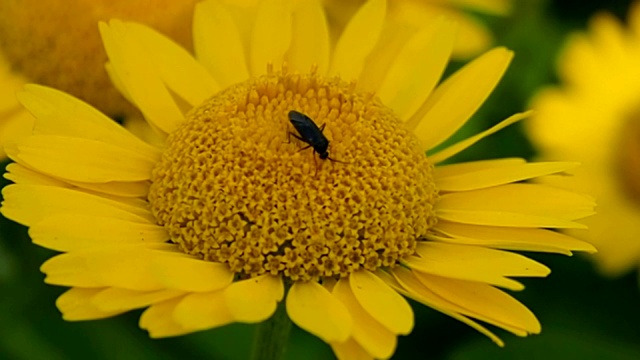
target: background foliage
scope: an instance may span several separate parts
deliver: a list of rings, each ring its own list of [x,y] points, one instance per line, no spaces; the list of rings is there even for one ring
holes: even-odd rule
[[[522,339],[497,330],[507,344],[504,349],[498,348],[486,338],[465,325],[423,306],[414,306],[417,322],[414,333],[399,339],[399,347],[393,359],[440,359],[463,360],[490,359],[640,359],[640,289],[636,272],[617,279],[605,279],[598,275],[586,257],[579,255],[569,258],[558,255],[528,254],[533,258],[550,266],[554,272],[546,279],[525,280],[528,289],[515,295],[534,311],[543,325],[543,334]],[[248,355],[254,327],[249,325],[234,325],[173,339],[151,340],[137,325],[140,311],[105,320],[75,323],[64,322],[55,307],[55,300],[65,289],[44,284],[38,267],[54,253],[31,244],[26,229],[0,217],[0,359],[201,359],[245,359]],[[554,62],[566,36],[573,31],[583,30],[590,16],[601,10],[609,11],[623,19],[630,1],[532,0],[514,0],[515,12],[511,18],[483,18],[489,23],[497,37],[497,45],[503,45],[515,51],[515,59],[501,84],[469,125],[461,130],[460,137],[484,129],[516,112],[526,109],[528,100],[539,87],[556,82]],[[482,142],[460,155],[456,161],[515,156],[530,158],[536,154],[519,126],[514,126]],[[288,359],[332,359],[331,351],[324,343],[296,328],[292,336],[288,350]],[[462,64],[451,64],[450,72]]]

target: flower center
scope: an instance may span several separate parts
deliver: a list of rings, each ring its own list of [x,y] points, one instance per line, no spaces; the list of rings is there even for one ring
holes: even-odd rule
[[[182,125],[168,137],[166,150],[153,172],[149,199],[153,213],[184,252],[200,256],[206,260],[226,263],[241,276],[253,276],[268,273],[302,281],[328,277],[344,276],[363,268],[373,271],[380,267],[393,267],[400,258],[414,253],[417,240],[425,236],[436,221],[433,205],[437,197],[431,166],[414,137],[403,127],[392,111],[371,94],[355,91],[355,84],[348,84],[339,79],[318,76],[313,72],[303,75],[269,71],[268,74],[228,88],[191,111]],[[304,114],[320,128],[324,125],[322,135],[329,141],[328,156],[341,162],[320,158],[313,148],[302,150],[307,144],[289,133],[308,140],[310,135],[297,132],[287,115],[293,110]]]
[[[623,128],[619,145],[618,160],[618,165],[619,177],[622,187],[629,198],[640,206],[640,118],[640,113],[630,118]]]

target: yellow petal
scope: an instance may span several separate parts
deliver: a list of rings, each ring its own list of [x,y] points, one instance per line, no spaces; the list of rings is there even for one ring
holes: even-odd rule
[[[229,324],[234,321],[234,316],[226,305],[226,301],[222,291],[214,291],[216,292],[197,293],[189,294],[177,305],[173,314],[175,321],[187,328],[198,330],[208,329]]]
[[[503,348],[504,344],[501,339],[484,327],[463,315],[467,310],[458,306],[437,295],[421,283],[410,270],[400,267],[393,268],[393,277],[381,275],[380,277],[385,280],[388,284],[391,284],[405,292],[405,295],[430,307],[454,318],[468,325],[488,337],[499,346]]]
[[[35,244],[54,250],[64,252],[97,248],[119,244],[129,244],[162,243],[168,240],[169,236],[163,228],[154,224],[147,224],[122,220],[109,217],[104,217],[74,214],[54,214],[33,225],[29,230],[29,234]]]
[[[149,306],[153,304],[160,303],[183,295],[186,293],[175,290],[165,290],[145,292],[116,288],[111,287],[101,291],[91,298],[91,302],[99,309],[103,311],[126,311]]]
[[[140,291],[152,291],[161,290],[165,288],[155,277],[150,268],[152,253],[141,246],[130,245],[113,248],[103,248],[95,250],[86,250],[63,254],[53,257],[42,264],[40,270],[47,275],[45,282],[51,284],[64,286],[83,287],[115,287]]]
[[[175,320],[174,312],[176,312],[176,306],[181,303],[183,298],[176,298],[152,305],[144,311],[140,318],[139,323],[140,328],[148,330],[150,338],[159,338],[183,335],[197,330],[195,329],[190,329],[183,326]]]
[[[440,191],[462,191],[473,190],[506,184],[530,179],[538,177],[562,172],[579,166],[579,163],[571,162],[544,162],[515,164],[510,166],[506,166],[500,161],[496,161],[495,165],[491,162],[483,162],[486,166],[479,168],[471,163],[454,164],[436,167],[434,175],[437,186]],[[471,164],[474,168],[470,169],[466,167]]]
[[[349,278],[349,282],[354,295],[364,310],[374,319],[395,334],[399,334],[406,335],[412,331],[414,323],[414,316],[411,308],[405,299],[387,285],[380,279],[372,273],[366,270],[361,270],[351,274]]]
[[[471,225],[439,221],[433,230],[446,236],[433,236],[433,238],[439,241],[449,242],[464,245],[475,245],[510,250],[532,251],[557,253],[571,255],[573,251],[584,251],[590,253],[596,252],[595,247],[588,243],[558,232],[544,229],[514,228]]]
[[[494,42],[493,36],[491,32],[487,27],[485,22],[463,11],[459,11],[456,9],[451,9],[447,10],[443,9],[444,11],[441,10],[442,16],[457,24],[458,29],[453,51],[453,57],[459,59],[468,59],[481,53],[491,47]]]
[[[513,115],[487,130],[452,145],[430,156],[430,161],[435,164],[442,162],[459,153],[483,139],[519,121],[528,117],[532,114],[532,110],[527,112],[521,113]],[[424,147],[425,152],[431,148],[429,147]],[[430,130],[425,128],[424,131]]]
[[[513,56],[512,52],[504,48],[496,48],[484,54],[468,64],[446,80],[440,85],[420,108],[409,122],[408,126],[416,126],[414,132],[421,141],[425,150],[431,149],[443,142],[460,129],[483,103],[493,90],[506,70]]]
[[[464,212],[470,214],[467,218],[472,218],[477,214],[477,221],[471,222],[456,220],[452,221],[484,225],[535,227],[558,227],[568,221],[580,219],[592,215],[595,204],[592,198],[575,192],[539,184],[508,184],[485,189],[445,194],[440,197],[436,206],[436,211],[441,218],[448,219],[445,215],[440,215],[449,212]],[[515,222],[508,223],[504,220],[512,214],[529,216],[533,219],[550,219],[544,223],[528,222]],[[503,214],[485,223],[486,218],[485,214]]]
[[[104,183],[91,183],[66,180],[67,183],[83,189],[99,193],[121,197],[130,197],[137,198],[146,197],[149,192],[150,182],[148,181],[112,181]]]
[[[374,360],[374,357],[370,355],[367,351],[352,338],[350,338],[344,342],[336,342],[330,343],[332,349],[338,360]]]
[[[153,216],[148,210],[136,206],[111,199],[82,192],[58,187],[34,185],[9,185],[2,190],[4,200],[0,210],[4,216],[24,225],[31,226],[49,216],[56,214],[81,214],[102,217],[110,217],[122,220],[141,223],[155,223]]]
[[[12,181],[17,184],[32,185],[39,185],[63,187],[71,188],[71,185],[43,174],[30,169],[22,165],[15,163],[11,163],[7,165],[6,170],[7,171],[4,175],[5,178]]]
[[[459,175],[468,172],[479,171],[489,167],[497,169],[501,167],[507,167],[519,165],[528,163],[525,159],[519,158],[502,158],[498,159],[481,160],[463,163],[460,163],[448,165],[438,165],[434,171],[434,175],[437,171],[438,178],[441,178]]]
[[[71,288],[61,295],[60,295],[56,301],[56,306],[62,314],[64,320],[71,321],[75,321],[101,319],[111,317],[117,315],[126,311],[127,310],[105,310],[101,309],[92,302],[92,298],[105,289],[101,288]]]
[[[353,325],[352,336],[363,349],[375,358],[389,358],[395,350],[397,343],[397,339],[396,334],[372,317],[368,311],[363,308],[352,291],[353,285],[349,285],[350,280],[341,279],[334,288],[333,294],[348,310],[353,319]],[[390,312],[389,317],[393,316]],[[382,284],[388,288],[386,284]]]
[[[105,48],[111,64],[111,68],[126,89],[127,94],[149,122],[165,133],[171,133],[184,119],[182,112],[163,82],[161,77],[155,67],[149,65],[151,61],[140,46],[128,33],[125,24],[116,20],[111,20],[108,25],[103,22],[99,22],[99,28]]]
[[[587,226],[577,222],[553,217],[518,213],[502,211],[481,211],[451,210],[447,209],[438,211],[438,218],[449,221],[466,224],[493,226],[536,228],[544,227],[548,228],[565,229],[587,229]]]
[[[519,254],[481,247],[431,242],[421,242],[416,250],[420,257],[414,256],[407,257],[403,261],[407,266],[418,271],[441,276],[465,280],[484,282],[514,290],[520,290],[524,287],[519,283],[506,277],[512,276],[543,277],[549,274],[550,270],[545,266]]]
[[[197,61],[183,48],[167,37],[142,24],[129,22],[123,24],[126,32],[144,51],[146,57],[159,74],[166,86],[192,106],[200,105],[205,100],[220,90],[219,86],[202,65]]]
[[[363,5],[349,22],[337,43],[335,47],[334,54],[331,66],[330,74],[338,75],[344,80],[349,81],[358,79],[363,68],[367,57],[375,47],[379,39],[383,28],[386,11],[386,0],[370,0]]]
[[[416,278],[437,295],[466,309],[471,313],[480,314],[492,324],[514,332],[517,336],[524,336],[531,333],[539,333],[541,329],[540,323],[532,312],[511,296],[489,285],[480,283],[446,278],[415,272]]]
[[[249,78],[244,48],[239,31],[231,15],[225,7],[216,0],[197,2],[195,9],[193,23],[193,38],[196,57],[201,64],[206,67],[209,72],[223,88],[245,80]]]
[[[290,6],[288,1],[274,0],[264,0],[259,5],[257,16],[253,25],[253,30],[250,45],[250,66],[251,74],[255,76],[266,73],[267,68],[267,64],[273,64],[275,69],[279,69],[283,62],[285,55],[291,43],[291,30],[292,23]]]
[[[113,85],[124,98],[130,103],[134,104],[134,100],[131,97],[126,86],[120,77],[113,65],[113,64],[107,61],[105,64],[105,70],[110,80]]]
[[[317,66],[319,74],[324,75],[328,71],[330,52],[330,43],[329,32],[323,8],[319,0],[307,0],[298,2],[293,14],[293,26],[291,46],[288,53],[287,59],[292,69],[301,73],[308,72],[313,66]]]
[[[36,119],[15,100],[16,104],[16,108],[8,112],[4,112],[0,109],[3,119],[0,120],[0,158],[5,160],[8,156],[5,147],[18,139],[32,135]]]
[[[223,291],[227,307],[232,314],[235,320],[239,322],[254,323],[263,321],[269,318],[275,312],[278,302],[284,297],[284,286],[280,277],[268,275],[265,275],[244,280],[234,282]]]
[[[16,145],[18,152],[16,160],[40,171],[53,176],[74,181],[103,183],[113,181],[141,181],[149,179],[155,162],[151,161],[143,155],[131,151],[127,149],[106,143],[88,139],[61,136],[43,135],[35,135],[20,140]]]
[[[84,102],[70,95],[54,89],[38,85],[26,85],[23,92],[17,94],[19,100],[27,110],[33,114],[38,120],[35,125],[34,133],[44,135],[57,135],[90,139],[114,145],[142,155],[152,161],[158,161],[161,152],[140,140],[114,121]]]
[[[193,292],[207,292],[220,290],[228,286],[233,280],[234,275],[225,264],[207,261],[188,256],[170,256],[159,251],[153,251],[154,255],[150,266],[155,276],[162,285],[167,288]]]
[[[386,77],[377,92],[382,101],[388,106],[393,109],[400,119],[408,120],[429,96],[439,80],[449,60],[453,46],[455,34],[455,24],[439,18],[433,25],[427,26],[410,39],[396,56],[395,61],[387,72]]]
[[[346,340],[351,333],[353,324],[351,316],[345,306],[322,286],[314,282],[296,282],[290,289],[287,296],[286,303],[287,312],[290,318],[296,325],[327,342],[342,342]]]

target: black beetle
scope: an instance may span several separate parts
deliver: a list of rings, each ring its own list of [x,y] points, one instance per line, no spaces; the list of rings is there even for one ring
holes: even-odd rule
[[[329,141],[323,133],[324,128],[326,124],[324,124],[320,127],[317,126],[313,120],[304,114],[291,109],[288,115],[290,121],[299,134],[299,136],[289,131],[289,136],[292,136],[309,145],[300,150],[303,150],[312,147],[315,152],[319,154],[320,159],[327,159],[332,161],[344,163],[345,162],[330,158],[328,153]]]

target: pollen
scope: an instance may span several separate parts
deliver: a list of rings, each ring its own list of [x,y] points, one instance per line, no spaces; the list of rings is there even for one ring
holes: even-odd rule
[[[317,75],[314,71],[303,75],[290,73],[284,68],[230,87],[191,110],[183,124],[168,136],[165,152],[153,171],[149,200],[153,214],[183,251],[209,261],[225,263],[240,277],[250,277],[268,273],[299,281],[344,277],[357,270],[395,266],[401,258],[414,254],[417,242],[425,237],[436,222],[434,206],[438,193],[433,180],[433,168],[412,134],[404,128],[395,114],[371,93],[357,91],[355,84]],[[288,117],[291,109],[305,114],[320,127],[328,140],[330,157],[340,161],[322,160],[311,146],[289,134],[297,134]]]

